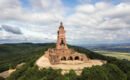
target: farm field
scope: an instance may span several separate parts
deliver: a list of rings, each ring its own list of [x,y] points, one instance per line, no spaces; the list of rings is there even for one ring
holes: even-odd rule
[[[125,59],[130,60],[130,53],[117,52],[109,51],[100,50],[96,51],[93,51],[103,55],[108,56],[117,57],[115,58],[121,59]]]

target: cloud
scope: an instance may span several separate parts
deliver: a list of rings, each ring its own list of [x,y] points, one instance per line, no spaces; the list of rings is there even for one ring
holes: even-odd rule
[[[1,30],[2,30],[1,26],[0,29]]]
[[[33,10],[43,12],[44,11],[45,12],[49,12],[50,11],[54,12],[58,10],[59,10],[59,13],[63,7],[61,0],[54,0],[56,1],[50,0],[38,0],[40,1],[33,0],[29,0],[31,5],[32,5],[32,8]],[[59,6],[60,6],[60,7],[59,8]]]
[[[1,0],[0,3],[0,11],[1,9],[0,18],[0,24],[4,27],[3,31],[0,32],[2,35],[0,36],[3,41],[3,39],[10,40],[17,40],[19,39],[25,41],[24,39],[29,40],[27,41],[38,42],[38,41],[41,42],[43,41],[47,42],[47,40],[51,42],[52,39],[52,41],[56,40],[56,34],[53,34],[54,32],[56,33],[56,28],[58,24],[62,19],[63,21],[63,17],[66,10],[63,6],[61,0],[54,0],[56,1],[50,0],[37,0],[39,1],[33,0],[29,0],[29,5],[30,3],[31,7],[32,8],[22,7],[22,2],[21,2],[18,0]],[[8,32],[12,33],[14,34],[11,34],[4,32],[4,30]],[[10,26],[7,25],[2,25],[3,24],[9,24]],[[17,34],[23,34],[21,35],[15,35]],[[17,27],[11,27],[11,26],[15,26]],[[18,32],[21,31],[22,29],[22,32]]]
[[[95,7],[93,5],[87,4],[88,5],[84,5],[78,6],[76,10],[78,11],[76,12],[82,12],[89,13],[93,13],[95,11]]]
[[[121,30],[123,28],[102,28],[102,30],[112,31]]]
[[[7,22],[13,21],[17,21],[25,23],[38,24],[44,25],[51,24],[58,22],[63,19],[63,16],[65,12],[65,8],[62,5],[62,4],[61,0],[55,0],[55,2],[52,0],[37,0],[39,1],[33,0],[29,0],[31,7],[32,8],[27,9],[29,8],[26,8],[22,7],[22,3],[18,0],[10,0],[12,1],[8,0],[3,0],[1,1],[0,2],[0,8],[1,12],[0,15],[0,19],[1,21],[5,20],[6,22],[9,21]]]
[[[93,5],[94,4],[82,4],[76,7],[75,10],[76,12],[68,17],[65,22],[67,22],[67,25],[71,26],[71,29],[70,32],[68,28],[68,31],[71,33],[74,33],[74,35],[70,35],[69,37],[73,36],[73,39],[72,37],[71,42],[80,43],[101,43],[105,42],[112,43],[129,42],[129,40],[130,36],[128,36],[130,31],[129,29],[130,27],[129,18],[130,20],[130,7],[129,3],[121,3],[117,5],[113,5],[112,3],[101,2],[97,2],[97,3]],[[66,27],[69,28],[70,28],[70,27]],[[77,27],[78,25],[78,29]]]
[[[108,4],[104,2],[100,2],[98,3],[94,4],[96,5],[88,4],[81,5],[77,7],[76,8],[76,13],[75,13],[70,16],[69,17],[67,20],[67,21],[80,24],[81,25],[87,26],[90,27],[94,27],[98,28],[105,27],[113,27],[117,26],[118,27],[122,26],[122,27],[126,26],[125,27],[129,26],[127,22],[125,21],[129,20],[130,13],[129,9],[130,11],[130,6],[126,3],[122,3],[118,5],[116,5]]]
[[[112,43],[125,42],[129,42],[130,36],[130,21],[130,4],[127,0],[128,4],[124,1],[120,1],[120,3],[116,4],[111,3],[116,0],[94,0],[95,3],[91,4],[94,1],[90,0],[78,0],[82,3],[80,3],[73,8],[70,7],[69,10],[74,12],[70,14],[68,14],[69,12],[67,8],[69,6],[65,6],[62,0],[29,0],[30,7],[23,7],[21,2],[18,0],[1,0],[0,3],[0,11],[1,9],[0,18],[0,23],[3,27],[1,28],[3,28],[0,32],[0,36],[2,40],[9,41],[9,40],[13,42],[13,40],[15,41],[22,40],[20,41],[43,42],[56,42],[57,35],[57,31],[59,26],[59,22],[62,20],[66,31],[67,42],[70,43],[76,44],[91,43],[100,43],[104,42]],[[16,35],[18,34],[23,34],[21,35]],[[8,24],[6,25],[2,25],[3,24]],[[17,27],[12,27],[12,26],[16,26]]]
[[[119,1],[117,0],[77,0],[81,3],[87,3],[96,2],[94,3],[99,2],[108,2]]]
[[[13,27],[8,25],[1,25],[4,30],[11,33],[16,34],[22,34],[21,30],[19,30],[21,29],[17,27]]]
[[[78,0],[79,2],[84,3],[90,3],[92,1],[90,0]]]

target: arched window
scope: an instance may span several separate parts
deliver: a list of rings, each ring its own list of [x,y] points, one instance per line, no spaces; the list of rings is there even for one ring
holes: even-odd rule
[[[64,45],[64,42],[62,37],[60,45]]]
[[[69,60],[73,60],[72,56],[71,56],[67,59]]]
[[[66,57],[62,57],[61,60],[66,60]]]
[[[79,56],[77,56],[76,55],[75,60],[79,60]]]

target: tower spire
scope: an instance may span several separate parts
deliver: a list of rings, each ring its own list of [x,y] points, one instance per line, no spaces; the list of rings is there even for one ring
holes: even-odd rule
[[[60,23],[60,26],[63,26],[62,20]]]
[[[64,28],[63,25],[62,21],[61,23],[60,21],[60,27],[58,28]]]

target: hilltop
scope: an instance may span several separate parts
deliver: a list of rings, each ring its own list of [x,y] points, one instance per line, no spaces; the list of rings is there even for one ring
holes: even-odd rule
[[[97,66],[89,68],[84,68],[83,71],[80,76],[77,76],[73,70],[69,70],[71,71],[67,74],[63,75],[61,75],[61,70],[54,70],[50,68],[48,69],[43,69],[39,71],[37,66],[35,65],[35,61],[41,56],[42,56],[47,49],[53,47],[55,47],[55,44],[47,44],[49,43],[43,44],[37,44],[27,43],[24,43],[20,44],[1,44],[0,47],[0,65],[1,63],[0,68],[1,72],[9,69],[10,68],[15,68],[16,65],[22,62],[23,62],[27,63],[20,68],[15,70],[17,71],[13,72],[9,78],[6,79],[9,80],[62,80],[68,80],[66,79],[73,80],[110,80],[129,80],[130,70],[130,65],[126,64],[130,62],[127,61],[119,60],[115,58],[111,57],[107,57],[96,53],[89,50],[85,49],[81,47],[71,46],[69,44],[69,48],[72,48],[79,52],[84,53],[88,57],[92,59],[98,59],[107,60],[108,62],[109,63],[102,66]]]

